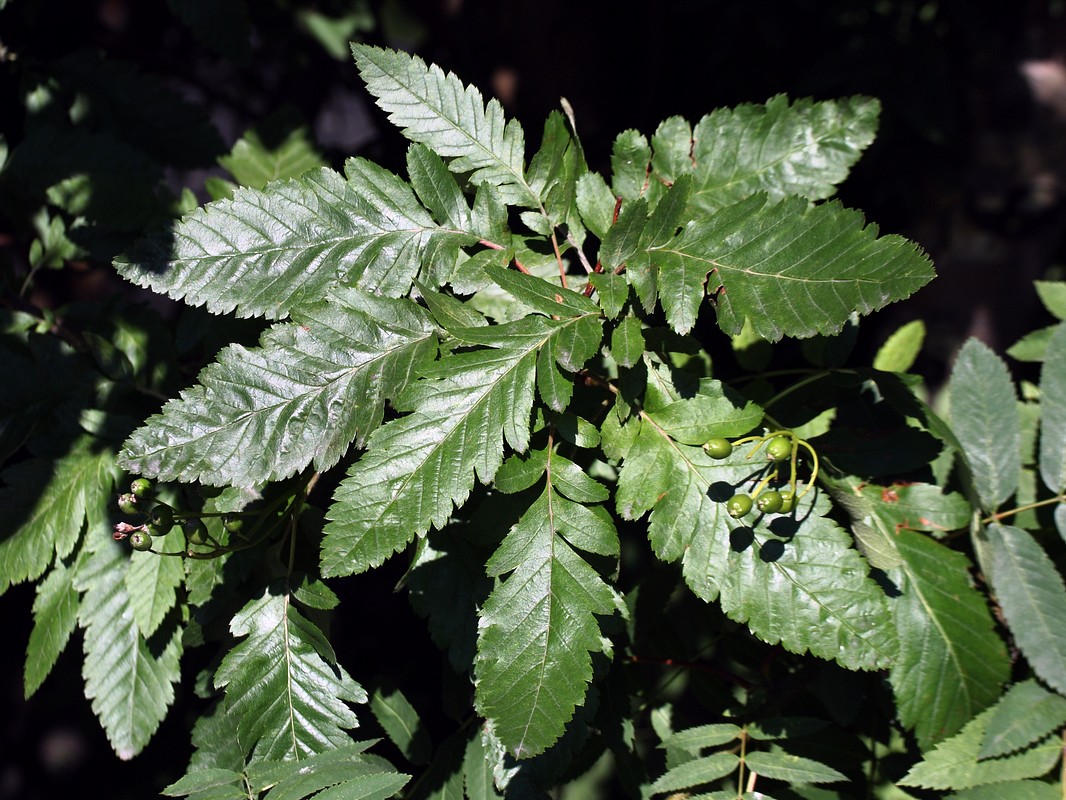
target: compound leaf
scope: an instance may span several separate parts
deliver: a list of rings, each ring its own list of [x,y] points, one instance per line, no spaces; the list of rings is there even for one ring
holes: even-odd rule
[[[932,279],[934,273],[928,258],[907,240],[893,234],[878,238],[876,226],[867,226],[862,215],[835,202],[814,206],[797,197],[770,204],[766,194],[758,194],[690,223],[675,239],[648,249],[649,256],[659,269],[659,296],[669,324],[683,334],[693,327],[709,273],[716,277],[706,289],[716,292],[717,323],[727,334],[739,334],[747,317],[756,334],[773,342],[784,336],[805,337],[839,331],[853,313],[866,314],[908,296]]]
[[[85,693],[115,752],[122,759],[130,759],[142,750],[154,734],[174,698],[173,684],[180,679],[181,628],[160,629],[152,641],[146,641],[136,623],[132,606],[135,601],[127,592],[125,579],[128,563],[121,545],[104,538],[99,549],[80,564],[75,576],[75,585],[83,594],[78,614],[83,630]]]
[[[409,300],[374,297],[357,291],[347,291],[293,312],[293,322],[276,325],[264,334],[257,349],[232,344],[199,376],[199,385],[182,392],[125,442],[120,462],[130,470],[162,479],[221,485],[249,486],[290,476],[312,463],[321,472],[336,464],[354,440],[359,446],[381,421],[385,399],[400,391],[419,364],[436,354],[436,338],[428,314]]]
[[[675,792],[694,787],[717,780],[733,772],[739,764],[739,758],[735,753],[721,752],[687,761],[672,768],[653,782],[650,788],[655,793]]]
[[[295,178],[310,170],[326,166],[324,160],[315,148],[312,134],[308,126],[301,121],[298,113],[291,107],[286,107],[246,132],[234,145],[229,154],[219,158],[219,163],[232,174],[238,184],[261,190],[270,182],[288,178]]]
[[[901,529],[891,537],[903,565],[889,573],[901,592],[892,605],[901,650],[888,678],[895,692],[898,717],[903,725],[913,729],[923,750],[958,731],[961,726],[997,699],[1011,669],[1004,642],[994,632],[992,617],[982,595],[974,588],[970,580],[968,559],[925,535]]]
[[[986,345],[972,337],[961,347],[952,370],[949,386],[950,421],[952,429],[962,446],[964,456],[972,474],[973,483],[981,503],[988,510],[993,510],[1016,492],[1021,472],[1021,428],[1014,385],[1004,362]]]
[[[425,379],[411,385],[394,403],[398,410],[414,412],[386,424],[371,435],[366,454],[352,466],[334,494],[322,547],[322,570],[326,576],[353,574],[381,564],[386,558],[432,527],[444,527],[455,505],[463,505],[477,478],[488,483],[502,464],[504,442],[520,453],[528,444],[537,351],[591,318],[583,316],[556,321],[533,315],[515,324],[459,330],[464,340],[498,347],[452,354],[424,370]]]
[[[286,591],[272,588],[247,604],[232,619],[230,629],[234,636],[244,638],[223,659],[215,675],[215,686],[226,689],[226,710],[237,720],[239,740],[255,760],[298,760],[348,744],[351,740],[343,730],[357,726],[356,716],[344,701],[363,704],[367,699],[365,692],[337,663],[331,646],[317,627],[298,612]]]
[[[85,526],[88,511],[107,503],[116,475],[113,453],[88,436],[71,443],[70,452],[55,460],[40,458],[24,461],[6,470],[3,476],[6,485],[0,493],[0,529],[4,538],[0,541],[0,595],[12,585],[40,577],[53,562],[55,557],[64,558],[73,551]]]
[[[733,619],[746,623],[757,637],[799,653],[807,651],[852,669],[873,669],[888,666],[894,661],[897,644],[888,604],[882,590],[868,576],[868,566],[852,547],[846,533],[823,515],[828,505],[812,509],[806,501],[795,515],[765,514],[746,525],[728,516],[724,500],[759,478],[759,467],[737,452],[725,460],[713,460],[701,448],[684,445],[666,437],[655,424],[644,421],[623,462],[616,499],[620,516],[634,521],[650,510],[649,538],[656,554],[664,561],[680,561],[686,582],[698,596],[710,602],[719,597],[723,610]]]
[[[515,757],[526,758],[542,753],[562,735],[577,705],[581,703],[593,674],[590,654],[606,648],[595,615],[610,615],[614,609],[614,594],[598,575],[564,540],[567,534],[553,507],[559,499],[549,485],[511,530],[485,567],[489,574],[496,577],[511,573],[489,596],[481,612],[478,654],[475,664],[477,709],[490,721],[497,736]]]
[[[957,790],[1042,776],[1052,768],[1061,755],[1061,743],[1056,736],[1049,737],[1035,746],[1015,755],[996,758],[979,759],[980,747],[993,711],[989,709],[968,722],[961,731],[937,745],[899,781],[900,785],[944,790],[951,789]]]
[[[694,178],[692,205],[709,214],[758,192],[767,192],[773,202],[791,194],[817,201],[831,196],[863,152],[874,140],[880,108],[878,100],[863,97],[817,102],[802,98],[793,102],[779,94],[763,105],[744,104],[731,109],[719,109],[701,119],[691,134],[685,121],[675,118],[661,125],[651,143],[655,151],[653,164],[663,180],[670,182],[691,170]]]
[[[402,52],[353,43],[352,52],[361,76],[377,103],[409,140],[424,144],[449,161],[449,168],[458,173],[470,173],[470,184],[485,183],[495,187],[508,204],[536,206],[540,203],[524,175],[524,133],[516,120],[505,122],[502,106],[495,98],[485,103],[480,92],[473,86],[466,86],[452,73],[445,74],[437,65],[427,66],[422,59]]]
[[[410,187],[392,172],[359,158],[346,163],[346,178],[326,168],[269,184],[263,190],[237,189],[232,199],[221,200],[194,211],[172,227],[143,239],[126,255],[115,259],[116,269],[130,281],[221,315],[233,311],[240,317],[284,318],[299,305],[316,301],[340,283],[391,297],[407,293],[424,262],[431,262],[440,246],[476,241],[471,236],[441,229],[416,199]]]
[[[1066,698],[1045,689],[1033,679],[1014,684],[992,709],[984,735],[979,755],[980,759],[992,758],[1015,752],[1045,737],[1066,725]]]
[[[1066,585],[1051,559],[1029,532],[1017,527],[993,523],[985,530],[991,562],[991,582],[994,593],[1016,643],[1038,676],[1059,692],[1066,692],[1066,633],[1062,629],[1061,620],[1066,618]]]

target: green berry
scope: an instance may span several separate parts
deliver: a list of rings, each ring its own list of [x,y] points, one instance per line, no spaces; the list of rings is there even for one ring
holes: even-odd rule
[[[188,543],[198,545],[205,545],[209,543],[209,534],[205,523],[199,518],[192,518],[182,522],[183,531]]]
[[[158,504],[153,507],[149,513],[148,527],[152,534],[158,536],[164,535],[170,531],[174,524],[174,510],[169,506],[165,504]]]
[[[782,495],[773,489],[762,493],[758,496],[755,502],[756,507],[760,512],[767,513],[774,513],[780,510],[783,504]]]
[[[138,514],[139,510],[137,496],[131,493],[128,493],[119,495],[117,505],[121,512],[128,515]]]
[[[143,531],[136,531],[129,536],[130,543],[133,549],[139,551],[148,551],[152,546],[152,539],[151,535]]]
[[[753,505],[753,501],[751,497],[745,494],[738,494],[730,498],[726,503],[726,509],[729,516],[738,519],[749,513],[752,509]]]
[[[780,493],[781,505],[778,510],[782,513],[788,513],[793,510],[795,503],[795,495],[790,491],[787,491]]]
[[[768,442],[766,450],[768,458],[777,462],[783,461],[791,457],[793,445],[790,437],[784,436],[775,436]]]
[[[143,477],[134,479],[131,483],[130,492],[139,499],[149,498],[153,493],[154,488],[151,481]]]
[[[703,447],[710,457],[717,459],[723,459],[727,458],[731,455],[733,448],[731,442],[724,438],[713,438],[704,444]]]
[[[240,532],[244,523],[243,517],[236,513],[228,513],[223,515],[222,520],[223,527],[227,532],[234,533]]]

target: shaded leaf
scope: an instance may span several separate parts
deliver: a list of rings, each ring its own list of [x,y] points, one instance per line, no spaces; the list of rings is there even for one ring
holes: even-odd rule
[[[244,133],[233,146],[230,153],[218,159],[221,166],[230,172],[239,185],[262,190],[271,181],[298,177],[309,170],[328,166],[315,147],[311,131],[293,107],[285,107]]]
[[[1061,742],[1054,736],[1044,740],[1035,746],[1016,755],[978,760],[978,754],[992,711],[988,710],[971,720],[959,733],[937,745],[899,781],[900,785],[946,790],[956,790],[1042,776],[1053,767],[1061,755]]]
[[[800,785],[837,782],[847,780],[846,776],[833,768],[811,759],[780,752],[755,751],[748,754],[746,758],[746,764],[750,770],[764,777]]]
[[[1018,527],[992,523],[986,530],[991,567],[990,577],[993,591],[1016,643],[1038,676],[1061,693],[1066,692],[1066,634],[1060,622],[1066,617],[1066,586],[1054,563],[1032,535]]]
[[[1066,449],[1063,445],[1066,440],[1066,323],[1061,323],[1056,327],[1048,344],[1046,358],[1041,368],[1040,383],[1040,440],[1039,457],[1040,473],[1045,485],[1056,494],[1066,489]]]
[[[902,724],[913,729],[923,750],[949,736],[997,699],[1010,673],[1010,662],[1003,642],[994,631],[992,618],[984,598],[971,584],[968,559],[922,534],[901,530],[892,537],[904,564],[889,574],[899,587],[900,595],[893,602],[893,615],[899,635],[900,651],[889,677],[896,698],[897,714]]]
[[[48,574],[37,586],[32,610],[34,622],[27,647],[24,676],[24,695],[27,699],[33,695],[47,677],[69,640],[77,625],[79,595],[74,585],[72,570],[59,563]]]
[[[709,783],[724,777],[734,771],[740,763],[738,756],[732,753],[722,752],[685,762],[671,769],[654,781],[650,788],[655,793],[675,792]]]
[[[376,719],[406,759],[413,764],[420,765],[429,763],[432,747],[428,734],[419,717],[417,712],[400,690],[393,687],[382,687],[374,691],[370,697],[369,706]]]
[[[85,526],[88,512],[107,504],[117,474],[113,453],[105,448],[99,448],[92,437],[84,437],[70,443],[70,451],[56,460],[38,458],[21,462],[5,471],[3,477],[6,485],[0,493],[0,571],[0,595],[12,585],[40,577],[57,557],[64,558],[73,551]]]
[[[993,708],[988,720],[978,759],[992,758],[1009,754],[1027,746],[1066,726],[1066,698],[1046,690],[1035,681],[1030,679],[1012,686]]]
[[[903,325],[892,333],[880,347],[874,357],[873,368],[882,371],[905,373],[912,367],[920,352],[925,339],[926,331],[925,323],[921,320],[914,320]]]
[[[1005,364],[989,347],[972,337],[960,349],[953,366],[948,389],[951,427],[962,446],[965,457],[971,471],[975,488],[984,508],[993,511],[1016,491],[1021,471],[1020,448],[1020,426],[1015,388]]]
[[[155,633],[169,612],[176,606],[178,589],[184,581],[185,573],[182,558],[161,556],[154,553],[134,551],[124,578],[127,594],[136,601],[131,608],[139,630],[146,639]],[[165,550],[164,541],[160,538],[153,542],[155,550]]]

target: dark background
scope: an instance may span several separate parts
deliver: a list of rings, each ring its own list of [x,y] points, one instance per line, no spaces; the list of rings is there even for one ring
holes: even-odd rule
[[[544,117],[568,98],[592,169],[607,172],[612,138],[627,127],[650,135],[661,120],[678,113],[693,122],[716,107],[765,100],[776,93],[825,99],[852,94],[876,95],[884,104],[880,135],[841,190],[840,197],[882,228],[915,239],[933,258],[940,277],[912,299],[885,310],[869,321],[875,337],[910,319],[923,318],[930,329],[923,366],[933,381],[941,377],[960,341],[975,334],[1000,351],[1046,318],[1031,288],[1032,279],[1061,276],[1066,166],[1066,17],[1062,2],[858,2],[854,0],[565,2],[561,0],[421,0],[351,3],[252,0],[247,20],[236,18],[228,45],[205,46],[164,4],[134,0],[10,0],[0,14],[0,44],[17,57],[0,62],[0,131],[13,148],[23,136],[22,70],[88,47],[157,75],[208,113],[219,133],[219,155],[247,128],[287,103],[299,109],[334,166],[357,154],[402,172],[404,142],[365,96],[351,60],[331,57],[297,22],[297,12],[310,7],[335,16],[356,7],[367,11],[366,41],[414,51],[500,99],[526,131],[527,153],[535,149]],[[148,797],[181,775],[188,757],[189,700],[178,701],[146,753],[126,764],[114,757],[81,692],[79,641],[73,641],[52,675],[31,702],[22,701],[22,660],[31,620],[32,587],[21,586],[4,596],[0,798],[48,798],[91,791],[117,798]],[[390,632],[423,629],[402,595],[391,593],[402,564],[350,582],[344,607],[358,615],[335,640],[342,661],[357,680],[370,681],[361,664],[383,673],[408,674],[417,669],[424,642],[398,642]],[[42,307],[129,291],[104,259],[89,259],[73,268],[41,274],[32,301]],[[20,219],[0,218],[0,252],[18,274],[31,238]],[[188,185],[204,200],[203,178],[220,172],[209,159],[169,168],[166,176],[176,190]]]

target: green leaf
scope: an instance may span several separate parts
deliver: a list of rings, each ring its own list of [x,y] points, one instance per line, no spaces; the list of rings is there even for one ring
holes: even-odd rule
[[[1045,308],[1060,321],[1066,321],[1066,281],[1050,281],[1038,280],[1034,282],[1034,286]]]
[[[697,393],[690,397],[675,400],[649,413],[649,417],[673,439],[683,444],[700,445],[715,437],[731,437],[740,436],[750,432],[763,420],[763,409],[719,381],[711,379],[701,379]]]
[[[436,338],[429,317],[411,301],[376,297],[349,290],[294,312],[293,322],[276,325],[264,334],[257,349],[234,344],[220,352],[217,362],[201,372],[199,383],[169,402],[126,441],[119,461],[129,470],[160,479],[219,485],[250,486],[287,477],[313,463],[318,472],[331,468],[343,456],[354,440],[359,447],[381,422],[385,400],[400,391],[420,364],[435,354]]]
[[[961,348],[953,366],[948,389],[951,427],[962,446],[966,461],[971,471],[975,488],[984,508],[991,512],[1013,495],[1017,488],[1021,472],[1020,443],[1021,436],[1015,388],[1005,364],[989,347],[972,337]]]
[[[1066,726],[1066,698],[1046,690],[1033,679],[1012,685],[1007,693],[995,704],[989,717],[978,759],[986,759],[1010,754],[1024,748]]]
[[[984,598],[972,585],[969,560],[925,535],[903,530],[891,535],[904,565],[889,574],[901,593],[893,602],[894,622],[899,633],[900,653],[888,677],[896,696],[897,714],[902,725],[913,729],[923,750],[958,731],[961,726],[996,700],[1010,673],[1010,662],[1003,642],[994,631],[993,621]]]
[[[3,477],[6,484],[0,495],[0,595],[12,585],[40,577],[57,558],[65,558],[73,551],[86,524],[87,514],[107,503],[117,474],[112,451],[98,446],[95,439],[85,436],[71,443],[69,452],[55,460],[40,458],[21,462],[5,471]]]
[[[757,751],[749,753],[746,758],[746,765],[752,771],[764,777],[800,785],[837,782],[847,780],[847,777],[835,769],[814,760],[781,752],[771,752]]]
[[[361,76],[377,103],[409,140],[425,144],[443,158],[450,159],[449,168],[456,173],[470,173],[470,185],[485,183],[496,188],[507,204],[536,207],[540,200],[526,181],[524,173],[524,134],[517,121],[505,122],[502,106],[494,98],[485,104],[479,91],[474,86],[466,86],[452,73],[446,74],[436,65],[427,66],[422,59],[401,52],[352,43],[352,52]]]
[[[185,573],[181,558],[164,556],[149,552],[135,552],[131,553],[130,565],[124,577],[127,593],[137,601],[131,606],[134,618],[143,637],[147,639],[155,633],[167,615],[176,605],[178,587],[184,583]],[[155,550],[167,550],[163,538],[158,538],[153,542]],[[168,549],[181,548],[180,544]]]
[[[411,184],[420,201],[433,213],[438,222],[460,230],[472,230],[474,225],[470,210],[465,197],[456,179],[440,156],[423,145],[413,143],[407,150],[407,166]]]
[[[625,263],[638,249],[644,229],[648,222],[648,206],[646,200],[642,197],[624,204],[617,219],[604,236],[599,252],[599,258],[604,269],[612,272]]]
[[[470,800],[502,800],[502,796],[496,789],[495,782],[487,749],[479,732],[469,738],[464,756],[463,771],[466,796]]]
[[[616,362],[623,367],[631,367],[639,361],[645,351],[645,344],[641,322],[636,317],[628,316],[622,319],[612,333],[611,340],[611,353]]]
[[[741,736],[742,730],[739,726],[731,723],[718,723],[698,726],[676,732],[664,739],[660,747],[666,749],[677,749],[694,754],[698,754],[700,750],[725,744]]]
[[[925,339],[926,331],[925,323],[921,320],[914,320],[903,325],[892,333],[877,351],[873,363],[873,368],[881,371],[904,373],[910,370],[918,356]]]
[[[545,123],[541,147],[531,160],[528,172],[528,181],[534,195],[543,199],[548,230],[566,224],[568,233],[577,241],[583,240],[584,234],[576,203],[576,184],[579,177],[588,171],[580,144],[572,134],[562,114],[557,111],[551,111]]]
[[[949,800],[1002,800],[1008,796],[1011,800],[1061,800],[1062,793],[1060,787],[1054,784],[1035,780],[1021,780],[1000,783],[968,789],[950,795]]]
[[[805,337],[839,331],[853,313],[866,314],[910,295],[934,277],[931,263],[912,243],[894,234],[878,238],[876,226],[867,226],[861,214],[833,202],[812,207],[803,199],[787,199],[772,205],[763,193],[725,208],[711,217],[694,220],[671,242],[650,248],[651,261],[659,266],[659,296],[669,324],[680,333],[688,332],[694,325],[709,272],[715,276],[707,291],[718,290],[716,308],[719,327],[728,334],[739,334],[747,317],[756,333],[773,342],[784,336]]]
[[[1029,362],[1042,362],[1045,358],[1050,340],[1058,325],[1037,329],[1025,335],[1006,350],[1006,354],[1018,361]]]
[[[1066,633],[1060,623],[1066,616],[1066,586],[1061,575],[1045,551],[1028,532],[1016,527],[993,523],[985,530],[990,558],[992,588],[1016,643],[1038,676],[1062,694],[1066,691]]]
[[[151,642],[144,640],[137,626],[132,606],[137,601],[128,594],[125,581],[128,561],[119,543],[104,538],[96,552],[78,566],[74,584],[83,595],[78,614],[83,635],[85,693],[116,754],[125,760],[137,755],[152,737],[174,699],[173,684],[180,679],[179,659],[182,649],[180,628],[160,629]]]
[[[369,705],[371,711],[390,739],[410,763],[418,765],[428,764],[432,751],[432,745],[427,732],[414,708],[400,690],[393,687],[381,687],[371,693]]]
[[[1063,445],[1066,440],[1066,323],[1060,323],[1056,328],[1048,346],[1046,359],[1041,369],[1040,384],[1040,438],[1039,461],[1041,476],[1046,486],[1053,492],[1058,493],[1066,489],[1066,449]]]
[[[249,130],[236,142],[228,155],[219,158],[220,165],[230,172],[239,185],[262,190],[271,181],[297,177],[310,170],[328,166],[315,148],[310,128],[303,122],[295,108],[286,107],[264,119],[261,123]]]
[[[263,800],[301,800],[312,796],[326,800],[384,800],[395,795],[409,780],[409,776],[398,773],[384,760],[363,752],[372,742],[353,742],[298,761],[255,763],[249,770],[248,782],[255,791],[269,789]]]
[[[740,762],[738,756],[732,753],[722,752],[689,761],[671,769],[654,781],[650,788],[655,793],[677,792],[711,782],[724,777],[734,771]]]
[[[423,264],[432,261],[440,248],[474,241],[473,237],[440,229],[416,199],[409,186],[393,173],[360,158],[346,163],[346,178],[329,169],[312,170],[297,178],[273,182],[263,190],[237,189],[232,200],[220,200],[192,212],[171,228],[146,238],[115,262],[116,269],[130,281],[220,315],[234,310],[239,317],[262,316],[272,319],[285,318],[294,308],[315,303],[336,285],[352,286],[383,296],[400,296],[407,292]]]
[[[979,760],[979,750],[993,710],[988,710],[971,720],[959,733],[937,745],[899,781],[899,785],[945,790],[952,789],[956,790],[1042,776],[1053,767],[1061,755],[1061,743],[1057,736],[1050,737],[1031,748],[1012,756]]]
[[[652,155],[647,139],[636,130],[626,130],[619,134],[613,143],[611,159],[613,196],[621,198],[625,201],[635,201],[643,195],[648,185],[648,169]]]
[[[591,653],[606,649],[595,615],[610,615],[615,609],[614,595],[595,570],[568,546],[555,507],[559,500],[548,486],[511,530],[485,567],[489,575],[498,577],[511,573],[489,596],[481,612],[477,658],[475,662],[476,706],[512,755],[525,759],[543,752],[563,734],[566,725],[583,699],[592,676]]]
[[[345,702],[363,703],[368,699],[362,688],[338,665],[331,647],[319,629],[299,613],[286,592],[271,589],[249,602],[233,618],[229,629],[235,637],[246,637],[224,657],[213,679],[216,687],[226,689],[226,712],[237,718],[240,741],[256,760],[300,760],[347,744],[350,740],[344,729],[355,727],[357,719]]]
[[[694,172],[693,206],[709,214],[758,192],[768,192],[772,202],[793,194],[815,201],[830,197],[875,136],[881,106],[876,99],[860,97],[818,102],[802,99],[790,103],[788,98],[779,94],[763,105],[742,105],[732,109],[718,109],[700,120],[692,134],[676,120],[660,128],[653,143],[656,150],[655,170],[664,170],[662,178],[670,183],[686,170]],[[671,156],[659,159],[659,151],[668,146]]]
[[[616,198],[602,177],[597,173],[587,173],[578,179],[576,187],[576,202],[586,227],[602,239],[612,226],[616,207]]]
[[[616,319],[628,298],[629,286],[625,276],[612,273],[594,273],[589,276],[590,283],[596,288],[598,302],[607,318]]]
[[[425,379],[411,386],[394,403],[398,410],[415,412],[390,422],[375,431],[362,458],[353,464],[335,494],[322,546],[322,569],[325,576],[352,574],[375,566],[431,527],[443,527],[455,506],[465,503],[476,477],[487,484],[502,464],[504,442],[520,453],[528,446],[536,352],[591,317],[555,320],[532,316],[511,327],[473,328],[462,331],[467,340],[499,345],[498,349],[451,354],[425,371]]]
[[[868,566],[851,546],[849,536],[826,517],[827,503],[815,509],[806,500],[794,515],[769,514],[739,523],[727,514],[724,501],[736,491],[748,490],[759,477],[759,468],[735,450],[730,459],[714,460],[700,448],[684,445],[665,437],[657,426],[644,421],[622,465],[616,498],[619,515],[634,521],[650,510],[649,538],[657,556],[667,562],[681,560],[683,576],[696,595],[710,602],[718,597],[725,614],[739,622],[745,622],[757,637],[793,652],[806,652],[835,661],[850,669],[877,669],[894,663],[897,644],[886,597],[868,575]]]
[[[77,625],[79,595],[74,585],[72,570],[59,563],[37,586],[32,610],[34,623],[27,646],[24,677],[24,694],[27,699],[33,695],[46,678],[66,646]]]
[[[555,285],[534,275],[529,275],[492,265],[485,267],[485,271],[494,282],[517,299],[534,310],[550,316],[574,317],[584,315],[598,315],[599,309],[595,303],[582,295]]]
[[[195,796],[204,800],[222,800],[227,797],[236,800],[247,797],[244,787],[244,777],[241,773],[219,768],[208,768],[189,772],[177,781],[166,786],[161,793],[172,797]]]

